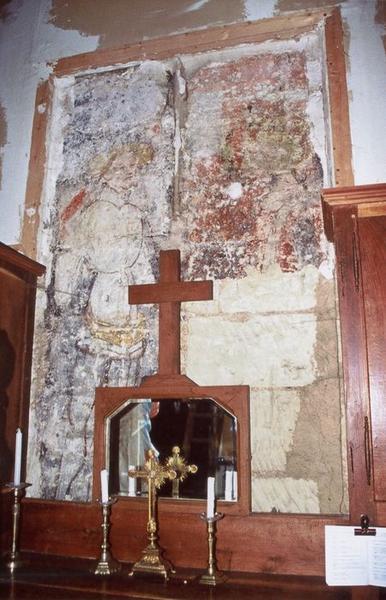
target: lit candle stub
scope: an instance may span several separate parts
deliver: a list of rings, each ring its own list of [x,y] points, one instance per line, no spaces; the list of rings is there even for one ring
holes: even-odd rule
[[[19,427],[16,432],[15,454],[14,473],[14,485],[20,485],[21,469],[22,447],[22,433]]]
[[[208,477],[207,482],[207,509],[206,514],[207,518],[213,518],[215,513],[215,478],[213,477]]]
[[[132,477],[129,476],[128,479],[128,492],[129,496],[135,496],[136,494],[136,479]],[[135,466],[131,465],[129,465],[128,470],[131,471],[135,470]]]
[[[234,496],[233,495],[233,471],[228,469],[225,473],[225,501],[232,501]]]
[[[100,474],[101,480],[101,499],[104,504],[108,502],[108,472],[106,469],[102,469]]]

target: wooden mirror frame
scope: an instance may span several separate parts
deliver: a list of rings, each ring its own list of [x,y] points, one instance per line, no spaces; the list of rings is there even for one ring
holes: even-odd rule
[[[236,438],[238,485],[237,500],[228,502],[220,499],[217,503],[217,509],[228,514],[241,515],[249,514],[251,509],[251,474],[249,395],[249,386],[199,386],[183,374],[172,377],[156,376],[145,378],[139,387],[104,387],[96,389],[95,406],[93,480],[93,499],[97,500],[100,496],[100,471],[106,467],[106,458],[107,452],[105,431],[106,419],[117,411],[129,399],[135,399],[151,398],[160,402],[164,399],[178,399],[182,398],[197,399],[211,399],[237,419],[237,434]],[[177,499],[159,497],[159,511],[196,513],[205,511],[205,500],[186,498]],[[119,500],[128,501],[134,510],[141,510],[145,509],[146,498],[119,497]]]

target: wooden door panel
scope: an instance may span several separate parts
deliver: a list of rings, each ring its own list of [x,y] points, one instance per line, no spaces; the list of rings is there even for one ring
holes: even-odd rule
[[[25,324],[27,293],[25,281],[17,278],[12,274],[0,268],[1,292],[0,333],[0,481],[11,481],[12,475],[13,458],[16,428],[20,425],[20,399],[22,395],[23,377],[23,362],[20,358],[24,355],[25,337]]]
[[[386,501],[386,313],[386,216],[378,216],[358,219],[360,244],[361,266],[367,347],[367,357],[369,378],[372,442],[373,448],[374,490],[376,500]]]

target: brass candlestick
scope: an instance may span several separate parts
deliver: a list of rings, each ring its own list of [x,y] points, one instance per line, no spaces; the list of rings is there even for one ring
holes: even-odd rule
[[[20,559],[19,548],[19,538],[20,516],[20,512],[21,500],[25,492],[25,489],[31,485],[30,483],[23,483],[15,484],[14,482],[6,483],[6,487],[14,490],[14,501],[12,509],[12,537],[11,550],[6,561],[6,566],[12,574],[15,569],[26,563],[27,562]]]
[[[173,570],[172,565],[162,555],[162,550],[158,544],[158,526],[156,512],[156,490],[164,483],[166,479],[175,479],[176,475],[175,471],[169,467],[161,465],[156,458],[153,450],[148,450],[148,458],[142,470],[127,471],[130,477],[147,479],[148,488],[148,514],[147,531],[149,543],[142,552],[142,558],[134,564],[129,575],[132,576],[136,574],[145,574],[162,575],[166,581]]]
[[[95,570],[93,572],[97,575],[110,575],[119,571],[122,566],[112,556],[110,550],[109,536],[111,508],[112,504],[116,502],[117,498],[109,498],[108,502],[100,502],[102,509],[102,533],[101,554]]]
[[[216,512],[213,517],[208,517],[204,512],[200,516],[207,524],[208,557],[208,567],[207,572],[200,577],[199,583],[207,585],[214,586],[225,581],[225,578],[223,574],[217,570],[216,564],[215,547],[215,532],[216,528],[215,523],[225,515]]]

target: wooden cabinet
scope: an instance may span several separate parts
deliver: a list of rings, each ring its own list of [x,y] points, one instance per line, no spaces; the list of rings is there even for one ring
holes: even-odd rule
[[[351,521],[358,522],[361,513],[367,513],[372,521],[380,525],[386,525],[386,305],[386,184],[373,185],[323,190],[323,203],[325,228],[328,239],[336,244],[337,280],[340,308],[345,394],[347,410],[347,424],[348,466]]]
[[[16,428],[21,427],[26,437],[28,429],[28,414],[33,325],[37,277],[45,272],[44,267],[5,245],[0,243],[0,482],[9,481],[13,478],[13,460]],[[24,454],[26,451],[26,443],[24,443]]]

